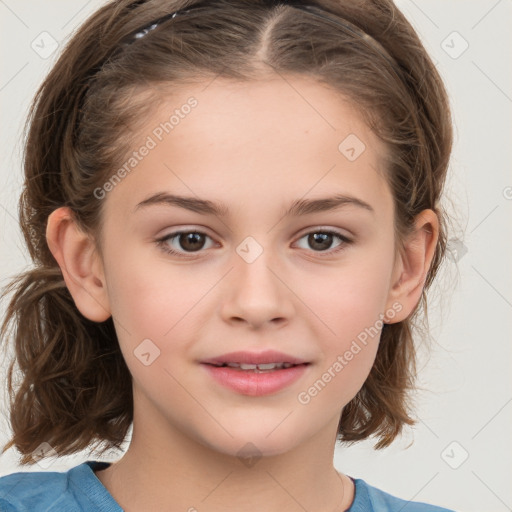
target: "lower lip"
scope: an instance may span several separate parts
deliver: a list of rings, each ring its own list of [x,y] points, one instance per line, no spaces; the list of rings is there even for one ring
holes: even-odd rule
[[[251,371],[239,370],[228,367],[219,367],[208,364],[202,364],[213,378],[222,385],[235,391],[241,394],[252,396],[261,396],[273,394],[289,386],[300,378],[305,372],[307,368],[308,364],[297,365],[289,368],[262,372],[260,373]]]

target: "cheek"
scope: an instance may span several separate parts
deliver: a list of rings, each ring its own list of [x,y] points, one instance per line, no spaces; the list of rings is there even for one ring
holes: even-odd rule
[[[191,283],[190,273],[178,265],[173,266],[165,261],[165,256],[158,254],[157,249],[127,249],[123,254],[113,251],[110,261],[114,262],[110,267],[107,277],[109,297],[114,318],[130,333],[139,336],[161,338],[173,328],[201,298],[207,290],[207,284],[201,281]]]
[[[193,287],[180,269],[171,269],[154,261],[150,264],[142,259],[126,260],[111,273],[109,285],[113,291],[112,312],[122,354],[133,378],[148,395],[165,390],[167,396],[181,396],[180,386],[172,379],[167,371],[173,368],[172,361],[176,361],[185,354],[190,336],[186,335],[187,326],[193,324],[196,310],[194,306],[207,291],[205,283]],[[186,400],[185,394],[181,399]]]
[[[342,266],[335,271],[331,269],[323,275],[316,275],[315,279],[304,281],[305,286],[297,293],[301,297],[308,297],[304,301],[308,307],[308,316],[314,320],[308,324],[315,330],[312,334],[322,352],[322,358],[310,384],[313,388],[302,390],[306,393],[304,401],[330,402],[332,406],[342,406],[352,399],[365,381],[372,367],[379,345],[385,311],[391,267],[391,257],[387,256],[375,257],[371,255],[365,259],[364,255],[356,262]],[[321,393],[323,398],[315,399]]]
[[[322,324],[313,335],[321,352],[321,358],[311,378],[301,390],[302,394],[297,397],[300,404],[307,405],[311,414],[325,414],[325,411],[340,411],[357,393],[363,385],[373,365],[379,345],[382,328],[382,315],[379,311],[379,302],[375,300],[373,295],[360,292],[358,296],[339,292],[337,297],[333,295],[332,300],[318,305],[321,316],[328,329]]]
[[[205,311],[210,293],[218,280],[218,273],[205,273],[197,280],[197,274],[180,265],[171,265],[162,258],[155,258],[154,253],[150,261],[141,253],[119,263],[112,271],[109,284],[112,288],[113,301],[112,310],[121,349],[124,358],[135,380],[141,385],[146,382],[150,389],[173,389],[175,394],[180,389],[165,370],[180,374],[187,371],[183,363],[190,358],[190,350],[196,340],[201,339],[201,331],[208,327],[205,323]]]
[[[342,343],[356,336],[363,330],[372,326],[381,318],[385,308],[389,290],[390,262],[385,258],[367,258],[361,257],[357,262],[340,265],[338,269],[331,268],[296,282],[294,289],[304,302],[311,314],[322,327],[322,339],[331,338],[335,344],[337,340]]]

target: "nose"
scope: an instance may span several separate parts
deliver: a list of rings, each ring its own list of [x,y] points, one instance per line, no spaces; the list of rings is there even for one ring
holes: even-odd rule
[[[231,323],[245,323],[253,329],[260,328],[266,324],[280,326],[284,325],[290,321],[294,312],[293,298],[294,294],[290,287],[286,274],[270,250],[264,250],[253,260],[235,253],[233,259],[233,267],[223,283],[221,313],[224,320]]]

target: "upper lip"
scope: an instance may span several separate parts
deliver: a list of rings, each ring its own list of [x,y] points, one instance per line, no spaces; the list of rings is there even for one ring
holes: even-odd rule
[[[217,365],[227,363],[256,364],[281,363],[289,363],[297,365],[307,363],[307,361],[278,351],[270,350],[260,352],[236,351],[201,361],[202,363],[209,364],[213,364]]]

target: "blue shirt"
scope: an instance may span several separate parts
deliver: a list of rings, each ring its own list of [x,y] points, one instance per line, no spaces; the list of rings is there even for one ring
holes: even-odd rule
[[[0,512],[123,512],[123,510],[92,471],[108,467],[111,463],[96,461],[87,461],[70,469],[66,472],[17,472],[0,478]],[[347,512],[455,512],[450,510],[423,503],[406,501],[393,496],[367,484],[363,479],[352,479],[355,485],[355,498]]]

